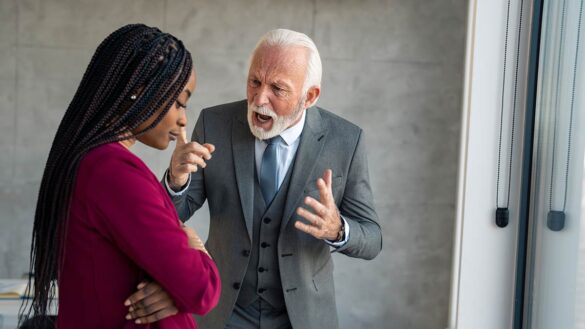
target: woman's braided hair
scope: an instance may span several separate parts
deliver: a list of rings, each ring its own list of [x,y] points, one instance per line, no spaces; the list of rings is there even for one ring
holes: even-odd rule
[[[27,305],[22,307],[21,312],[42,320],[47,314],[54,292],[52,281],[57,279],[59,270],[65,256],[64,249],[71,198],[80,161],[87,152],[100,145],[136,137],[155,127],[173,105],[187,83],[193,68],[191,55],[180,40],[155,28],[139,24],[130,24],[122,27],[111,34],[99,45],[59,126],[50,151],[42,179],[37,202],[30,255],[31,259],[30,269],[34,276],[34,295]],[[138,127],[162,109],[151,124],[138,132]]]

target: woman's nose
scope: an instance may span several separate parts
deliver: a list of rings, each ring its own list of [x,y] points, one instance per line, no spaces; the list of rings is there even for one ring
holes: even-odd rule
[[[186,110],[181,110],[177,122],[177,123],[180,127],[184,127],[187,125],[187,121]]]

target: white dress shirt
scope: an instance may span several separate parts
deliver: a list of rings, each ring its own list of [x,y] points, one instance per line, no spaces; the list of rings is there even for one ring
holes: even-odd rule
[[[304,110],[301,119],[294,125],[283,131],[280,135],[283,141],[282,143],[276,143],[277,174],[278,182],[278,187],[279,189],[296,154],[300,141],[300,137],[304,126],[306,115]],[[257,175],[260,177],[262,158],[267,147],[268,143],[255,137],[255,160]]]

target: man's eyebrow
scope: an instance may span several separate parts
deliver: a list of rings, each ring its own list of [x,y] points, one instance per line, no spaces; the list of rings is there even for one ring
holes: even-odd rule
[[[288,81],[278,79],[280,80],[273,81],[272,84],[276,85],[280,87],[283,87],[290,88],[293,86],[287,82]]]

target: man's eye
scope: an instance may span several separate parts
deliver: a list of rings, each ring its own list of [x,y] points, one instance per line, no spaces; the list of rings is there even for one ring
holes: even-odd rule
[[[255,87],[260,85],[260,81],[256,79],[250,79],[249,81],[250,85]]]

